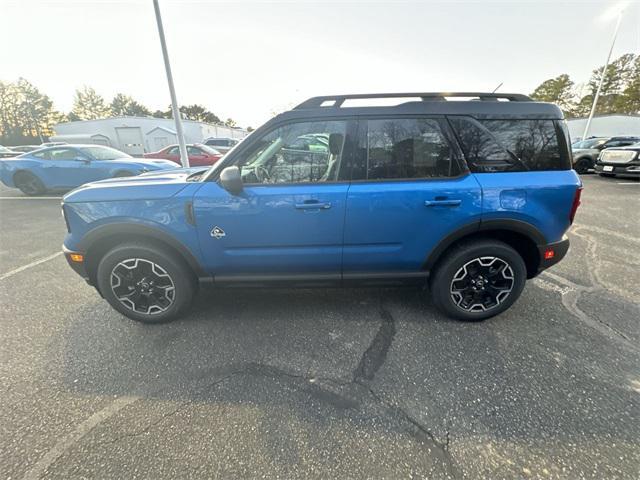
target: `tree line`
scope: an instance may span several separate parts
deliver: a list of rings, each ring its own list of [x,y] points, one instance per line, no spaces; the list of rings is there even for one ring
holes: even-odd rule
[[[640,114],[640,56],[629,53],[617,58],[608,65],[595,114]],[[555,103],[560,107],[568,118],[589,116],[596,91],[604,70],[604,65],[593,70],[590,78],[586,84],[576,85],[566,73],[553,78],[546,80],[539,85],[530,96],[536,100]]]
[[[54,107],[52,100],[23,77],[14,82],[0,82],[0,144],[9,145],[40,143],[52,135],[52,126],[63,121],[89,120],[119,116],[152,116],[158,118],[172,118],[171,108],[153,111],[126,94],[117,93],[109,103],[91,87],[83,87],[75,91],[72,111],[65,113],[59,112]],[[598,104],[596,114],[608,114],[612,113],[635,114],[640,113],[640,56],[629,53],[619,57],[608,65]],[[595,93],[604,70],[604,65],[594,69],[587,84],[576,85],[566,73],[544,81],[529,95],[536,100],[556,103],[568,118],[585,116],[589,114]],[[180,107],[183,118],[198,121],[235,127],[237,122],[230,118],[223,121],[216,115],[201,105],[193,104]]]
[[[120,116],[149,116],[157,118],[173,118],[170,105],[166,110],[153,111],[126,94],[117,93],[109,103],[92,88],[86,86],[75,90],[72,110],[64,114],[55,109],[52,100],[24,78],[20,78],[15,82],[0,82],[0,145],[37,144],[47,140],[53,133],[52,129],[55,124],[67,121],[92,120]],[[236,128],[237,124],[231,117],[223,121],[216,115],[201,105],[193,104],[180,106],[180,110],[183,119],[198,121]]]

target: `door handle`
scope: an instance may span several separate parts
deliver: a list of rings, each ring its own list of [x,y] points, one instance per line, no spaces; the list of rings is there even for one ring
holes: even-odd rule
[[[440,200],[428,200],[424,202],[425,207],[442,206],[457,206],[461,205],[462,201],[459,199],[444,199]]]
[[[295,204],[295,208],[301,210],[312,210],[327,209],[331,208],[331,203],[325,202],[311,201],[307,201],[303,203]]]

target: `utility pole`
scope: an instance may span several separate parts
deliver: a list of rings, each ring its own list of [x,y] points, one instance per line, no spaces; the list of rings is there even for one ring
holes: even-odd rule
[[[171,100],[172,111],[175,124],[180,153],[181,163],[183,167],[189,167],[189,162],[184,135],[181,118],[175,91],[169,59],[164,32],[159,5],[158,0],[153,0],[154,7],[157,24],[165,67]]]
[[[611,45],[606,61],[593,101],[592,107],[583,133],[582,140],[586,140],[589,130],[597,105],[600,94],[606,75],[607,70],[618,33],[622,18],[623,10],[620,10],[618,14],[617,21]]]

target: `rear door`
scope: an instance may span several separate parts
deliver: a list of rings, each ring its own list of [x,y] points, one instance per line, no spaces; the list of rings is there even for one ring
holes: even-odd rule
[[[207,268],[218,281],[255,281],[301,279],[339,281],[341,268],[343,232],[346,198],[349,182],[341,177],[343,159],[348,153],[346,135],[349,122],[340,120],[290,123],[274,128],[238,154],[234,164],[241,169],[244,185],[243,192],[234,196],[215,182],[206,182],[194,195],[194,206],[200,244]],[[330,140],[323,152],[300,151],[292,148],[301,137],[310,134],[323,135]]]
[[[534,226],[545,238],[546,242],[560,241],[570,224],[570,214],[577,188],[582,184],[576,172],[572,170],[568,140],[561,121],[553,119],[500,118],[478,119],[459,117],[449,117],[449,121],[455,132],[465,155],[469,167],[483,188],[483,226],[493,221],[516,220]]]
[[[353,178],[347,197],[343,262],[343,275],[345,280],[378,274],[382,276],[399,277],[419,275],[428,254],[445,236],[463,226],[478,221],[481,214],[481,189],[474,177],[463,170],[456,144],[451,141],[451,132],[444,118],[427,117],[376,118],[360,121],[358,131],[358,146],[353,165]]]

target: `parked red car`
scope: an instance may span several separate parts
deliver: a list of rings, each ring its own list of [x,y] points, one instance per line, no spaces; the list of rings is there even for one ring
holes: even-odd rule
[[[205,166],[212,165],[218,161],[223,155],[215,149],[202,144],[187,144],[187,150],[190,166]],[[180,160],[179,145],[170,145],[157,152],[147,153],[143,154],[144,158],[165,159],[181,164]]]

